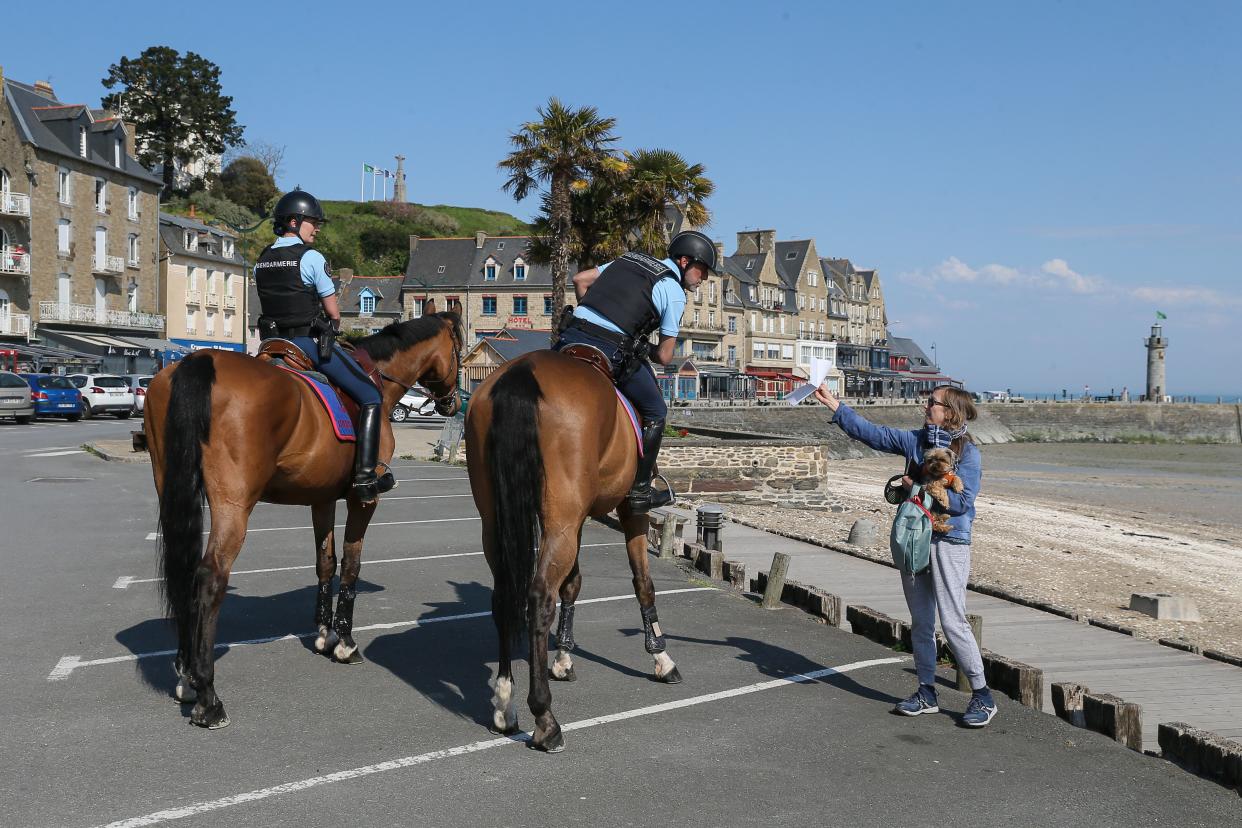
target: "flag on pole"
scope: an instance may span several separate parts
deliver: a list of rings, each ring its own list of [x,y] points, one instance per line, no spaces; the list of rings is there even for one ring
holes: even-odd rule
[[[369,173],[374,173],[374,167],[371,165],[363,163],[363,168],[364,172]]]
[[[1156,312],[1156,316],[1158,320],[1162,320],[1167,319],[1167,317],[1163,312],[1157,311]]]

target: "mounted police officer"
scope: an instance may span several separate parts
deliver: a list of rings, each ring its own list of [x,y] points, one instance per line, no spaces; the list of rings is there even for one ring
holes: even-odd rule
[[[688,231],[677,234],[669,244],[667,258],[661,259],[632,251],[609,263],[579,273],[572,278],[579,303],[556,345],[557,350],[572,344],[588,344],[601,349],[610,359],[617,388],[633,403],[642,421],[643,454],[628,501],[632,510],[639,514],[671,502],[670,492],[652,490],[651,483],[668,411],[648,359],[665,365],[672,360],[688,290],[694,290],[717,266],[717,251],[711,240],[702,232]],[[659,330],[659,339],[653,350],[650,345],[649,334]]]
[[[340,312],[335,288],[328,273],[324,256],[312,248],[318,232],[326,218],[317,198],[298,188],[282,196],[273,210],[274,233],[279,237],[258,257],[254,272],[261,308],[259,327],[261,338],[283,337],[297,345],[324,375],[359,404],[360,410],[352,490],[362,503],[375,502],[377,494],[393,487],[391,472],[378,479],[376,474],[381,422],[381,393],[357,364],[334,340],[340,325]]]

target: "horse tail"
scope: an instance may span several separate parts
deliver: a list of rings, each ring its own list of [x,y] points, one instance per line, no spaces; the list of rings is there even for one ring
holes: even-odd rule
[[[194,574],[202,555],[203,537],[203,497],[202,444],[210,441],[211,393],[216,377],[214,362],[209,353],[184,358],[172,375],[169,403],[163,430],[164,464],[163,486],[159,500],[159,528],[160,532],[162,591],[167,614],[175,619],[180,629],[191,620]]]
[[[492,494],[493,533],[492,546],[495,551],[495,590],[493,605],[499,635],[516,645],[527,626],[528,595],[536,560],[536,551],[543,508],[544,468],[539,439],[538,404],[543,395],[529,361],[516,363],[499,377],[491,389],[492,415],[486,438],[488,464]]]

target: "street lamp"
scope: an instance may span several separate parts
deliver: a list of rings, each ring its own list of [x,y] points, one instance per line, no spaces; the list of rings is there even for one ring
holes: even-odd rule
[[[930,346],[933,351],[933,360],[934,366],[939,373],[939,366],[937,350],[937,345],[934,341]]]

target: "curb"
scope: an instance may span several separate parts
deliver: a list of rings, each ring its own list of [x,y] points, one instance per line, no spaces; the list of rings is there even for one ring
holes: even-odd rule
[[[130,452],[123,454],[101,447],[94,443],[85,443],[80,446],[86,452],[106,461],[137,464],[147,464],[151,463],[149,454],[145,452]]]

